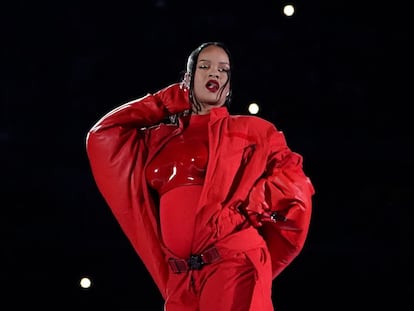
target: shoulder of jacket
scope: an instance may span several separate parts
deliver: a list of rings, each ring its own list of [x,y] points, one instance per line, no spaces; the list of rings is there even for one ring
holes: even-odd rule
[[[274,127],[275,125],[271,122],[263,118],[257,116],[251,115],[230,115],[230,119],[234,120],[236,122],[244,122],[244,123],[257,125],[268,126]]]

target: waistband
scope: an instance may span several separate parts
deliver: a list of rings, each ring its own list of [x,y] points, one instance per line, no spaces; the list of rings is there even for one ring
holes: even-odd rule
[[[221,257],[216,247],[214,246],[204,251],[200,254],[193,254],[187,259],[178,259],[170,257],[168,260],[168,264],[174,273],[180,273],[185,272],[191,270],[199,270],[206,264],[210,264],[215,262],[221,259]]]
[[[237,253],[256,248],[265,246],[265,241],[255,228],[249,226],[249,228],[242,230],[227,237],[219,241],[198,254],[192,254],[188,259],[176,258],[172,257],[168,258],[168,263],[173,273],[181,273],[193,270],[198,270],[202,269],[204,265],[215,263],[222,259],[228,258]]]

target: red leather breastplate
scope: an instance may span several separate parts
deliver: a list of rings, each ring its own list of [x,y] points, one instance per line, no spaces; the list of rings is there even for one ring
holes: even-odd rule
[[[152,160],[148,165],[145,172],[147,181],[151,187],[157,190],[160,195],[178,186],[188,185],[203,184],[208,158],[208,125],[209,115],[192,115],[190,119],[188,127],[179,135],[173,138]]]

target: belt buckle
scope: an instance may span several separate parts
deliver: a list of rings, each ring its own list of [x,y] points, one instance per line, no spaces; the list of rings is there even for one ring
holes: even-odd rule
[[[188,258],[187,262],[190,270],[200,270],[204,264],[204,262],[202,256],[202,255],[193,254]]]

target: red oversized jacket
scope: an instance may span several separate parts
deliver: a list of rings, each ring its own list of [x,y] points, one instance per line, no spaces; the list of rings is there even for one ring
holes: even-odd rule
[[[230,115],[225,107],[212,109],[209,124],[209,161],[204,185],[199,204],[202,208],[201,216],[196,219],[197,234],[202,235],[205,227],[212,223],[219,223],[223,217],[229,217],[240,205],[257,212],[276,211],[286,217],[286,222],[265,223],[258,229],[268,244],[272,260],[273,278],[280,274],[302,250],[309,228],[314,190],[310,180],[303,172],[301,156],[290,150],[286,143],[284,135],[271,123],[255,116],[242,116]],[[96,184],[130,242],[148,270],[164,298],[166,297],[166,281],[170,272],[160,240],[157,200],[152,196],[145,179],[144,168],[158,150],[173,136],[182,131],[182,123],[178,126],[161,123],[169,114],[181,112],[188,108],[178,101],[163,102],[151,93],[141,98],[125,104],[111,111],[97,122],[88,133],[86,141],[86,148],[92,171]],[[198,252],[207,246],[201,244]],[[219,229],[216,238],[220,239]]]

